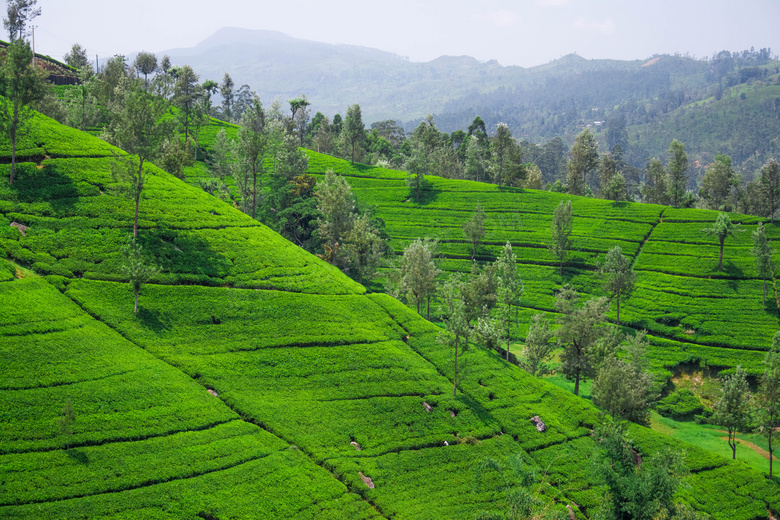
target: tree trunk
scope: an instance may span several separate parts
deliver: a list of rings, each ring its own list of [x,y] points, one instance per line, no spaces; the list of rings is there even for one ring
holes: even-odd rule
[[[616,300],[617,308],[617,326],[619,329],[620,325],[620,293],[618,292]]]
[[[455,353],[454,376],[454,390],[453,397],[457,399],[457,386],[458,364],[458,348],[459,338],[456,334],[455,349]]]
[[[577,396],[579,395],[580,373],[580,370],[578,369],[577,369],[575,378],[575,382],[574,395]]]
[[[426,319],[429,320],[430,320],[430,304],[431,296],[429,295],[427,296],[427,300]]]
[[[134,288],[135,301],[134,306],[134,313],[137,314],[138,305],[139,289],[137,286],[135,287]]]
[[[763,288],[762,311],[763,309],[765,312],[765,305],[767,289],[767,283],[766,279],[764,279]],[[771,458],[770,460],[770,465],[771,463]]]
[[[139,215],[140,198],[143,184],[142,178],[143,166],[144,161],[143,157],[139,157],[139,168],[137,182],[135,192],[135,208],[134,221],[133,234],[134,238],[137,238],[137,234]]]
[[[736,436],[736,431],[731,428],[729,428],[728,433],[728,443],[729,445],[732,449],[732,459],[735,460],[736,458],[736,443],[737,445]]]
[[[13,121],[12,120],[11,135],[12,149],[10,179],[10,185],[13,185],[15,172],[16,156],[15,158],[16,152],[17,131],[18,127],[18,102],[15,102],[14,106]]]
[[[771,481],[772,477],[772,471],[773,453],[772,440],[773,432],[771,428],[768,435],[768,441],[769,463],[769,478]],[[774,421],[772,421],[772,424],[774,424]]]
[[[252,218],[255,219],[256,213],[256,196],[257,190],[256,186],[257,182],[257,175],[255,165],[253,161],[253,181],[252,204]]]
[[[726,239],[721,239],[720,242],[720,251],[719,260],[718,271],[722,271],[722,261],[723,257],[724,241]]]
[[[780,298],[778,295],[776,281],[773,277],[773,283],[772,281],[774,295],[775,297],[776,304],[776,308],[778,313],[778,317],[780,318]]]

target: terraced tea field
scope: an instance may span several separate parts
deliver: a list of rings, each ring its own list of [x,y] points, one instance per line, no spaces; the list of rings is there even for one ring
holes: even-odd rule
[[[310,172],[322,175],[328,168],[346,177],[358,199],[377,208],[376,215],[384,220],[396,255],[419,236],[440,239],[440,267],[448,272],[469,272],[471,268],[471,245],[463,236],[462,225],[472,216],[477,202],[484,208],[486,234],[476,256],[479,262],[492,262],[508,240],[518,260],[518,272],[525,285],[521,306],[525,324],[532,313],[543,311],[554,314],[554,292],[567,283],[587,295],[605,295],[593,275],[597,264],[611,247],[619,245],[625,254],[633,257],[637,279],[635,292],[621,304],[621,326],[648,331],[651,347],[648,354],[659,377],[681,363],[701,363],[727,370],[740,364],[754,374],[762,373],[761,361],[778,327],[778,311],[770,286],[766,309],[762,309],[763,282],[756,275],[750,249],[752,245],[751,233],[762,218],[732,214],[731,219],[742,224],[743,232],[726,241],[723,272],[716,271],[719,249],[716,239],[700,232],[714,222],[717,212],[590,199],[541,191],[510,188],[468,181],[426,177],[429,185],[421,205],[415,203],[405,183],[405,173],[365,167],[309,151]],[[557,262],[547,250],[552,213],[560,201],[572,200],[574,218],[573,247],[562,276],[558,272]],[[780,237],[780,227],[766,223],[767,234],[773,242]],[[614,304],[610,316],[615,319]]]
[[[460,357],[459,392],[453,397],[453,352],[437,341],[440,330],[388,295],[366,293],[363,287],[229,206],[153,167],[141,204],[140,241],[161,272],[141,290],[138,315],[133,313],[133,291],[122,276],[120,247],[132,229],[132,204],[118,195],[109,170],[111,147],[41,117],[27,140],[17,183],[0,185],[0,441],[0,518],[130,518],[461,519],[500,509],[505,493],[489,485],[474,489],[475,469],[486,456],[502,459],[516,454],[550,482],[544,491],[563,512],[569,504],[579,519],[594,516],[605,492],[590,469],[596,443],[590,432],[603,418],[590,403],[528,374],[476,345]],[[719,519],[755,519],[780,509],[780,487],[746,466],[637,426],[631,434],[645,458],[668,446],[684,450],[691,472],[680,498]],[[493,200],[491,238],[479,257],[486,260],[507,236],[525,236],[526,313],[551,306],[552,290],[563,281],[543,255],[544,215],[560,198],[518,192],[514,198],[474,183],[471,190]],[[661,208],[626,205],[627,218],[615,218],[618,209],[604,206],[579,209],[578,243],[588,245],[565,275],[592,293],[596,291],[588,272],[596,254],[618,240],[640,252],[645,237],[656,231]],[[459,184],[442,180],[441,200],[432,199],[422,208],[409,207],[408,223],[426,214],[450,223],[447,269],[466,270],[469,263],[457,234],[459,215],[468,215],[467,194],[454,191],[446,203],[444,186]],[[387,182],[387,189],[360,188],[389,214],[381,199],[395,193],[389,183],[403,183],[402,173],[356,168],[352,182]],[[516,223],[514,207],[528,199],[518,227],[500,222]],[[529,419],[540,415],[549,428],[541,434]],[[396,249],[415,236],[411,231],[393,240]],[[398,234],[405,228],[400,217],[387,228]],[[723,352],[722,346],[699,343],[691,347]],[[0,164],[0,175],[8,175],[8,164]],[[739,355],[759,351],[732,349]],[[602,228],[605,236],[588,237]],[[71,406],[74,421],[63,411]]]

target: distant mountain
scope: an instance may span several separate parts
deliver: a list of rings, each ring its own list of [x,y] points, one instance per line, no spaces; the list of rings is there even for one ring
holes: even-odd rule
[[[319,111],[328,116],[345,113],[349,104],[360,103],[365,123],[390,119],[404,122],[407,130],[413,129],[429,112],[435,115],[438,128],[447,132],[466,128],[478,114],[491,132],[499,121],[509,124],[515,137],[539,144],[560,136],[569,145],[578,133],[590,126],[598,133],[616,121],[625,129],[632,127],[631,135],[618,139],[630,163],[641,168],[649,157],[662,155],[678,128],[684,128],[692,157],[706,159],[723,150],[736,151],[738,164],[753,156],[750,168],[776,151],[778,145],[763,147],[763,141],[743,146],[736,141],[770,135],[778,127],[776,93],[772,90],[752,96],[756,110],[749,120],[742,116],[739,130],[729,123],[739,119],[728,118],[713,135],[711,118],[719,104],[708,103],[742,95],[741,89],[750,86],[753,90],[777,84],[780,64],[768,49],[720,53],[707,61],[681,56],[658,55],[644,60],[591,60],[572,54],[536,67],[501,66],[495,59],[484,63],[468,56],[442,56],[426,63],[412,62],[395,54],[364,47],[330,44],[294,38],[278,32],[225,27],[193,48],[166,51],[176,65],[190,64],[203,79],[221,80],[227,71],[238,87],[247,83],[267,105],[278,97],[283,103],[305,92],[311,103],[312,114]],[[611,148],[620,132],[598,136],[604,151]],[[648,140],[658,128],[663,130],[661,138]],[[706,101],[708,110],[698,110]]]

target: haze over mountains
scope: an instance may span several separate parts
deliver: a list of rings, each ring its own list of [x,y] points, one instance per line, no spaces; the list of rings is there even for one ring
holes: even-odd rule
[[[443,56],[426,63],[412,62],[399,55],[365,47],[329,44],[294,38],[279,32],[233,28],[223,28],[193,48],[172,49],[166,52],[175,64],[188,64],[201,74],[201,79],[209,78],[220,81],[225,72],[229,73],[237,85],[249,84],[267,104],[277,97],[284,100],[306,93],[314,109],[330,115],[344,112],[349,104],[360,103],[366,122],[388,119],[407,120],[423,118],[427,113],[441,113],[448,102],[494,92],[499,88],[543,86],[545,78],[552,74],[614,69],[639,69],[645,60],[626,62],[607,60],[588,61],[573,54],[542,66],[529,68],[514,66],[504,67],[494,60],[483,63],[469,56]]]

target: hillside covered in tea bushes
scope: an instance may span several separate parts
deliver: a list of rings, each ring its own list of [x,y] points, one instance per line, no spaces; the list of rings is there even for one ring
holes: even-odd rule
[[[373,293],[232,207],[150,165],[140,209],[139,243],[160,272],[141,289],[138,315],[133,313],[133,292],[123,272],[121,249],[132,229],[134,204],[120,194],[109,170],[115,149],[95,138],[38,116],[20,148],[21,163],[14,186],[0,182],[0,497],[0,518],[142,518],[146,519],[313,518],[462,519],[501,509],[507,491],[491,484],[475,487],[475,470],[487,456],[501,461],[516,455],[546,480],[541,492],[563,512],[568,505],[579,519],[596,515],[606,489],[591,469],[597,442],[590,433],[604,418],[589,402],[532,376],[476,345],[461,355],[458,392],[453,398],[453,351],[436,340],[441,330],[386,294]],[[432,178],[426,205],[409,203],[402,173],[357,167],[312,154],[310,171],[338,170],[347,175],[359,197],[377,206],[397,251],[416,236],[441,236],[447,270],[466,270],[471,262],[458,230],[478,200],[490,211],[490,232],[478,258],[487,260],[508,237],[516,244],[526,285],[524,314],[550,308],[554,289],[566,280],[596,294],[589,270],[596,255],[618,241],[638,257],[641,285],[624,310],[627,326],[648,328],[654,336],[653,360],[660,367],[695,358],[718,366],[731,367],[737,359],[756,370],[774,307],[760,314],[760,287],[747,260],[744,235],[729,245],[726,276],[712,276],[714,246],[696,233],[712,214],[575,199],[576,261],[559,278],[543,247],[550,212],[561,196]],[[732,461],[637,426],[629,434],[646,461],[667,448],[682,451],[690,474],[678,498],[719,519],[756,519],[780,508],[780,487],[740,461]],[[755,320],[745,343],[728,325]],[[529,419],[539,415],[548,428],[540,433]],[[675,299],[674,311],[657,302],[660,297]],[[734,297],[747,302],[730,309],[722,304]],[[693,301],[711,303],[692,315]],[[2,161],[0,175],[5,179],[11,166]]]

